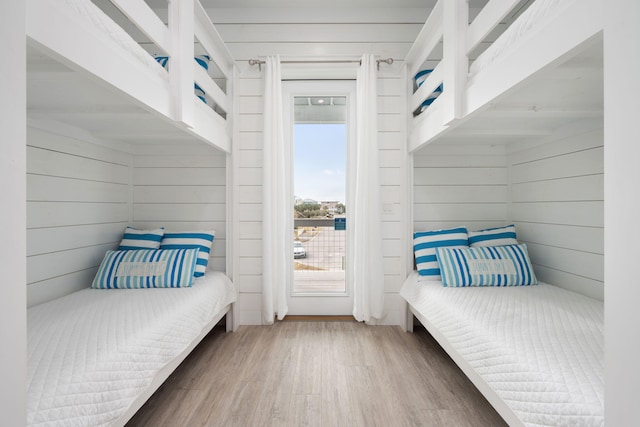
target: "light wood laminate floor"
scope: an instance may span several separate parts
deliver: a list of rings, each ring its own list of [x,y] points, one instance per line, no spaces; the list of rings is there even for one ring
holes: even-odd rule
[[[366,325],[354,322],[327,322],[283,321],[271,326],[242,326],[232,334],[216,328],[204,340],[126,426],[260,426],[504,426],[504,422],[428,333],[419,328],[415,333],[404,333],[399,327]]]

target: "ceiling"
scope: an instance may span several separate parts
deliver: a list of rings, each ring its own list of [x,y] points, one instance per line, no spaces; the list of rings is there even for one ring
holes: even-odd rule
[[[277,54],[287,59],[323,58],[327,59],[358,58],[367,52],[399,62],[403,60],[437,0],[211,0],[200,0],[234,58],[241,63],[248,60]],[[166,0],[146,0],[162,18],[166,18]],[[472,18],[489,0],[470,0]]]

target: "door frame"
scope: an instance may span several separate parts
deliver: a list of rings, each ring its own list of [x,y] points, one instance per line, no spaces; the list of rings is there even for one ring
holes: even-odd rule
[[[343,96],[347,98],[346,118],[347,136],[346,169],[345,174],[346,186],[347,226],[345,240],[346,251],[345,272],[345,282],[346,292],[339,294],[316,294],[294,295],[293,290],[294,279],[293,260],[288,264],[288,271],[289,276],[287,291],[288,315],[351,315],[353,311],[353,285],[349,271],[350,247],[353,240],[350,224],[349,206],[353,206],[353,181],[351,171],[355,170],[356,124],[356,80],[293,80],[282,82],[283,92],[283,110],[285,148],[289,154],[289,167],[288,174],[291,178],[291,193],[293,193],[293,139],[294,115],[294,96]],[[287,245],[289,254],[293,254],[293,228],[288,231]],[[293,206],[290,207],[291,215],[293,215]],[[289,198],[293,201],[293,194]]]

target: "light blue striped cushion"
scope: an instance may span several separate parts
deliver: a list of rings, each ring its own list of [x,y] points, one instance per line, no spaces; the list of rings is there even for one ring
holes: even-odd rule
[[[164,234],[164,228],[162,228],[151,230],[141,230],[128,226],[125,229],[124,234],[118,249],[121,250],[150,249],[159,249],[161,241]]]
[[[502,227],[492,228],[476,231],[471,231],[468,233],[469,239],[469,245],[473,247],[499,246],[514,245],[518,244],[515,228],[514,224]]]
[[[483,286],[510,286],[533,285],[538,283],[528,255],[526,244],[517,245],[469,248],[436,248],[437,257],[440,267],[443,285],[450,287]]]
[[[175,232],[165,232],[160,247],[162,249],[171,249],[198,248],[199,250],[197,263],[194,275],[198,277],[204,276],[209,259],[211,248],[216,231],[210,230],[208,231],[197,231]]]
[[[436,248],[441,247],[468,247],[467,230],[465,226],[451,229],[420,232],[414,232],[414,249],[416,264],[419,274],[430,280],[440,280],[440,270],[437,262],[436,253]]]
[[[101,289],[128,289],[151,288],[187,287],[192,285],[194,272],[198,253],[198,249],[165,250],[143,250],[107,251],[92,284],[92,288]]]

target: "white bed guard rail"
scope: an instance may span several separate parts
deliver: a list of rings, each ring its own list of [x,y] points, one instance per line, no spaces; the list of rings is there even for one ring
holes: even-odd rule
[[[168,2],[168,26],[162,21],[144,0],[110,0],[154,45],[170,58],[168,70],[168,81],[127,60],[122,53],[118,52],[108,34],[103,34],[86,20],[75,16],[57,0],[27,0],[27,35],[31,40],[56,56],[59,60],[75,69],[88,71],[150,109],[162,114],[203,139],[213,142],[227,153],[230,149],[226,117],[230,117],[231,101],[230,87],[233,75],[234,60],[202,6],[198,0],[172,0]],[[198,41],[204,51],[222,74],[221,78],[226,80],[225,92],[195,60],[194,40]],[[209,107],[194,96],[194,83],[200,87],[213,102]]]
[[[409,124],[409,150],[413,151],[439,136],[450,127],[454,127],[469,114],[480,109],[498,96],[530,76],[568,54],[582,43],[592,38],[602,30],[602,0],[590,0],[578,1],[536,0],[529,9],[539,8],[526,19],[537,20],[533,25],[527,21],[517,31],[520,38],[509,45],[499,64],[488,62],[480,68],[470,73],[470,56],[482,42],[486,41],[494,29],[508,16],[513,13],[520,0],[489,0],[469,25],[469,0],[438,0],[406,57],[407,75],[410,81],[408,98]],[[427,76],[415,86],[413,79],[421,70]],[[525,37],[519,35],[528,31]]]

